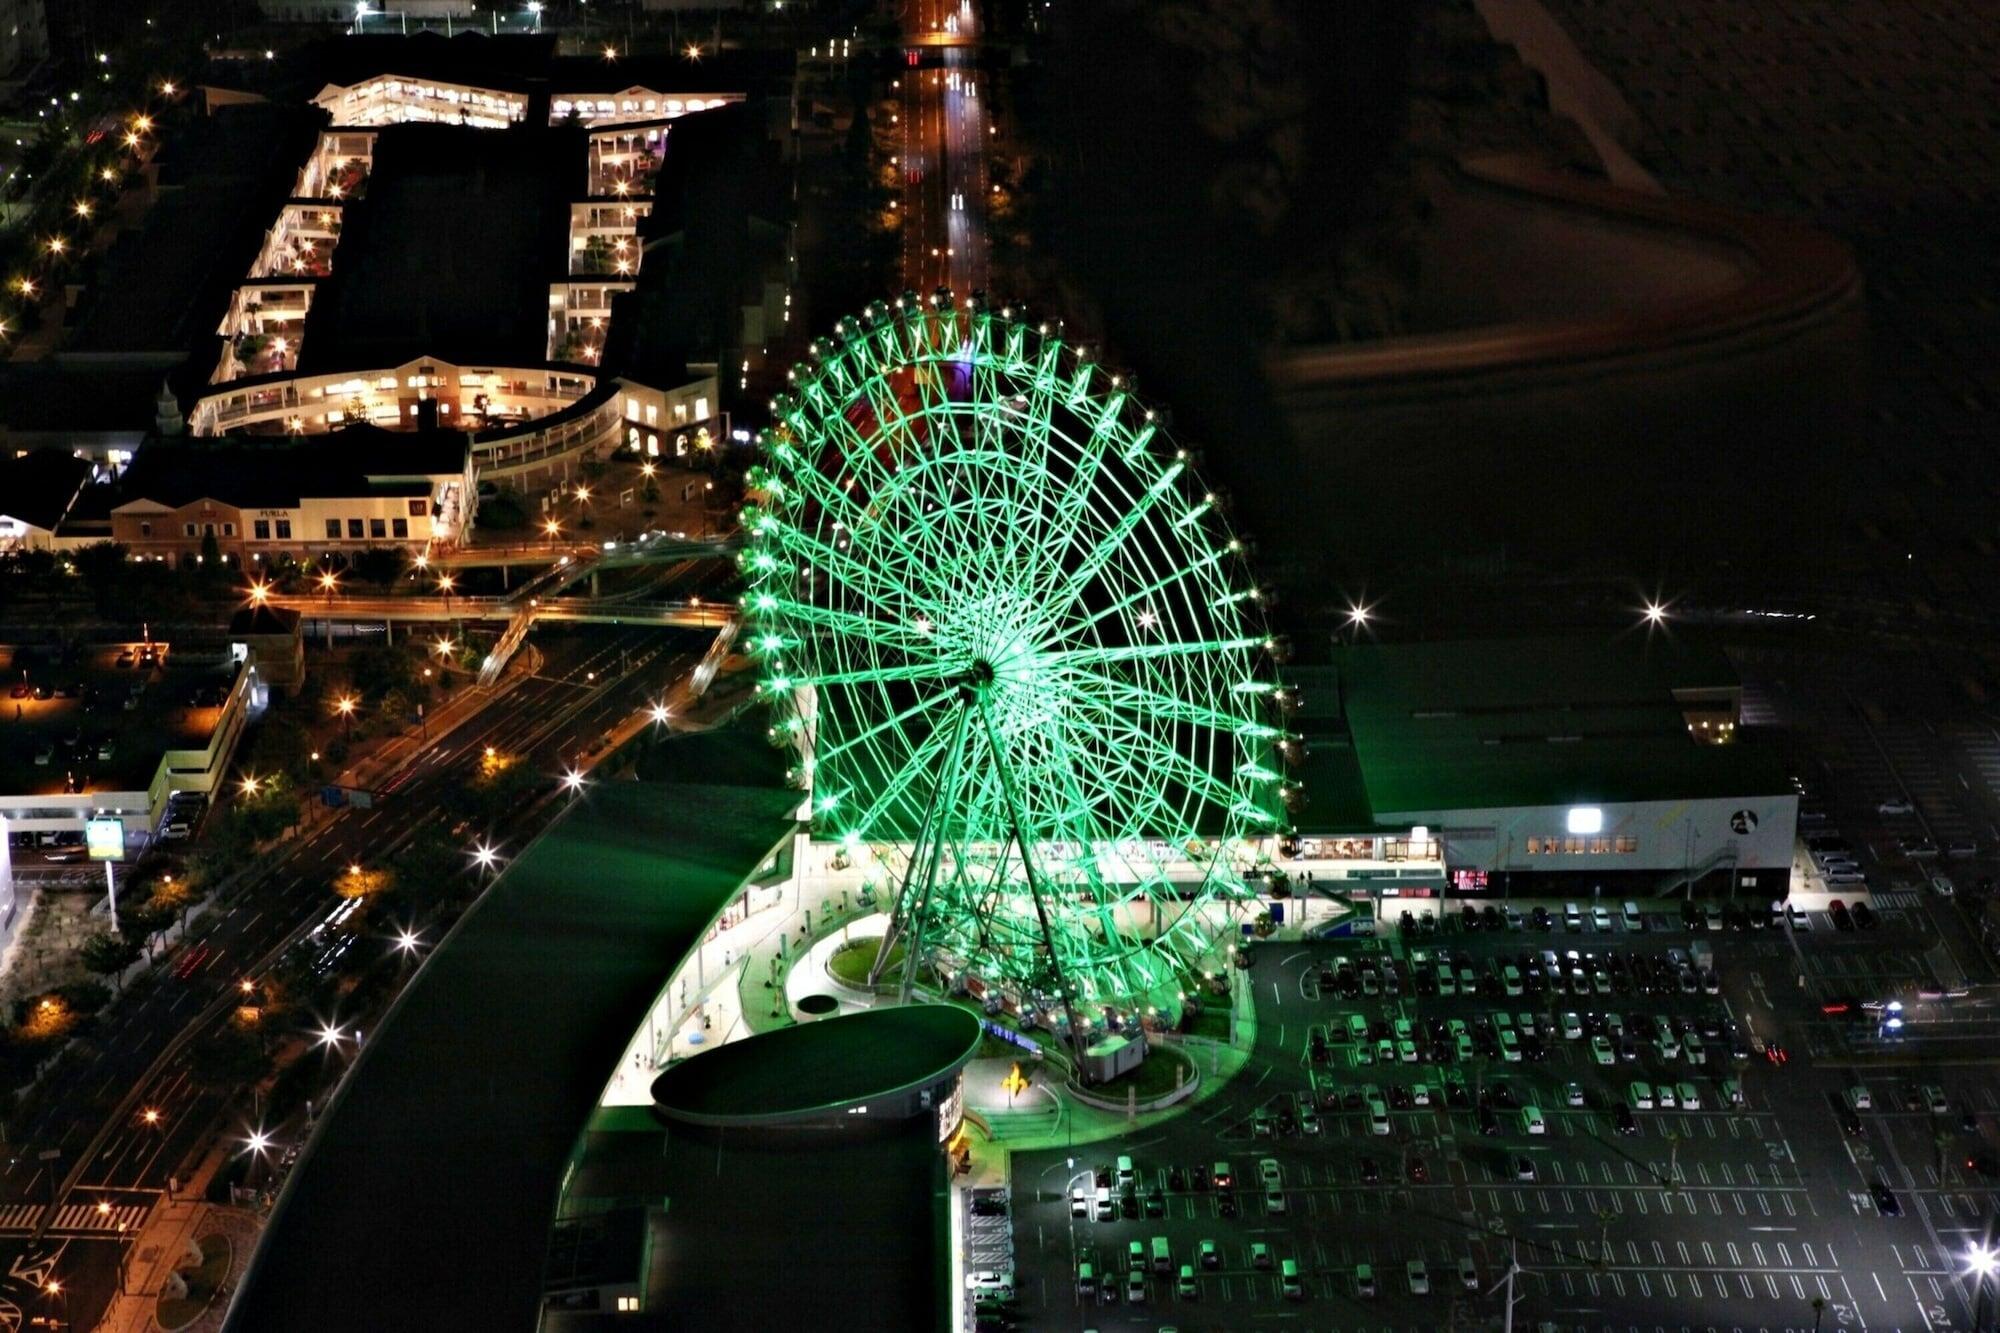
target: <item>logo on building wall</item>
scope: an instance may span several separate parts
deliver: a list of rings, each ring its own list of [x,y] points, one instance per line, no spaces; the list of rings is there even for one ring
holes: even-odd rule
[[[1758,826],[1758,817],[1754,811],[1747,809],[1735,811],[1730,817],[1729,823],[1733,832],[1739,835],[1747,835],[1753,833]]]

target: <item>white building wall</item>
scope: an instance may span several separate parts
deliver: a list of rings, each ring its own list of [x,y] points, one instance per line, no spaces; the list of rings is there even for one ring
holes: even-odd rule
[[[1427,826],[1444,841],[1446,864],[1455,868],[1565,872],[1677,871],[1734,857],[1734,865],[1746,869],[1776,869],[1790,865],[1797,828],[1796,795],[1664,801],[1405,812],[1385,816],[1385,821]],[[1605,850],[1564,851],[1578,842],[1591,849],[1601,842],[1610,844]],[[1630,850],[1620,851],[1621,839],[1630,841]]]

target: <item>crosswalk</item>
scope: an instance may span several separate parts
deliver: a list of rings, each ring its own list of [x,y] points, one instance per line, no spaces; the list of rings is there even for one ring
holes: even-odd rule
[[[93,1202],[67,1203],[57,1211],[47,1229],[52,1232],[104,1233],[115,1234],[137,1231],[144,1223],[150,1204],[115,1204],[106,1209]],[[48,1210],[48,1205],[32,1204],[0,1205],[0,1235],[29,1234],[39,1229]]]

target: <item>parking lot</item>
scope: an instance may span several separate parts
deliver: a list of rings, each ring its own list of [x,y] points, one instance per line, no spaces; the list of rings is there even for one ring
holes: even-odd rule
[[[1516,1321],[1568,1329],[1812,1329],[1819,1299],[1822,1328],[1945,1329],[1972,1327],[1962,1255],[1996,1208],[1992,1139],[2000,1103],[1981,1067],[1926,1064],[1925,1042],[1983,1017],[1952,1009],[1973,999],[1924,1001],[1935,937],[1922,902],[1883,908],[1872,930],[1836,931],[1824,910],[1789,925],[1688,930],[1677,912],[1647,912],[1644,931],[1564,927],[1443,931],[1335,944],[1259,944],[1244,980],[1255,989],[1259,1027],[1251,1064],[1229,1086],[1188,1113],[1117,1142],[1013,1159],[1014,1228],[1024,1325],[1049,1328],[1234,1327],[1276,1319],[1307,1328],[1435,1328],[1498,1320],[1510,1254],[1518,1258]],[[1885,996],[1906,993],[1934,1030],[1885,1031]],[[1097,1221],[1099,1178],[1117,1196],[1117,1154],[1133,1158],[1133,1188]],[[1099,1295],[1078,1296],[1077,1261],[1089,1260]],[[1450,960],[1452,994],[1438,994],[1439,951]],[[1713,961],[1713,994],[1695,960],[1698,942]],[[1227,1163],[1234,1188],[1214,1188],[1216,1163]],[[1284,1291],[1284,1260],[1297,1263],[1296,1292]],[[1164,1238],[1168,1257],[1156,1272],[1153,1237]],[[1147,1275],[1130,1278],[1134,1240]],[[1633,1083],[1645,1082],[1652,1106],[1635,1103]]]

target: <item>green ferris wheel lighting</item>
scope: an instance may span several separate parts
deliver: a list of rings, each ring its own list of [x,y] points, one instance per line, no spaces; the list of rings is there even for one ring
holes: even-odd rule
[[[1228,923],[1215,904],[1242,896],[1245,842],[1281,825],[1280,719],[1262,607],[1216,497],[1196,482],[1188,459],[1123,383],[1053,336],[1004,314],[908,299],[841,323],[778,399],[745,515],[745,605],[776,741],[797,746],[817,836],[873,852],[889,877],[891,934],[912,958],[1063,1007],[1087,1027],[1090,1012],[1172,992]]]

